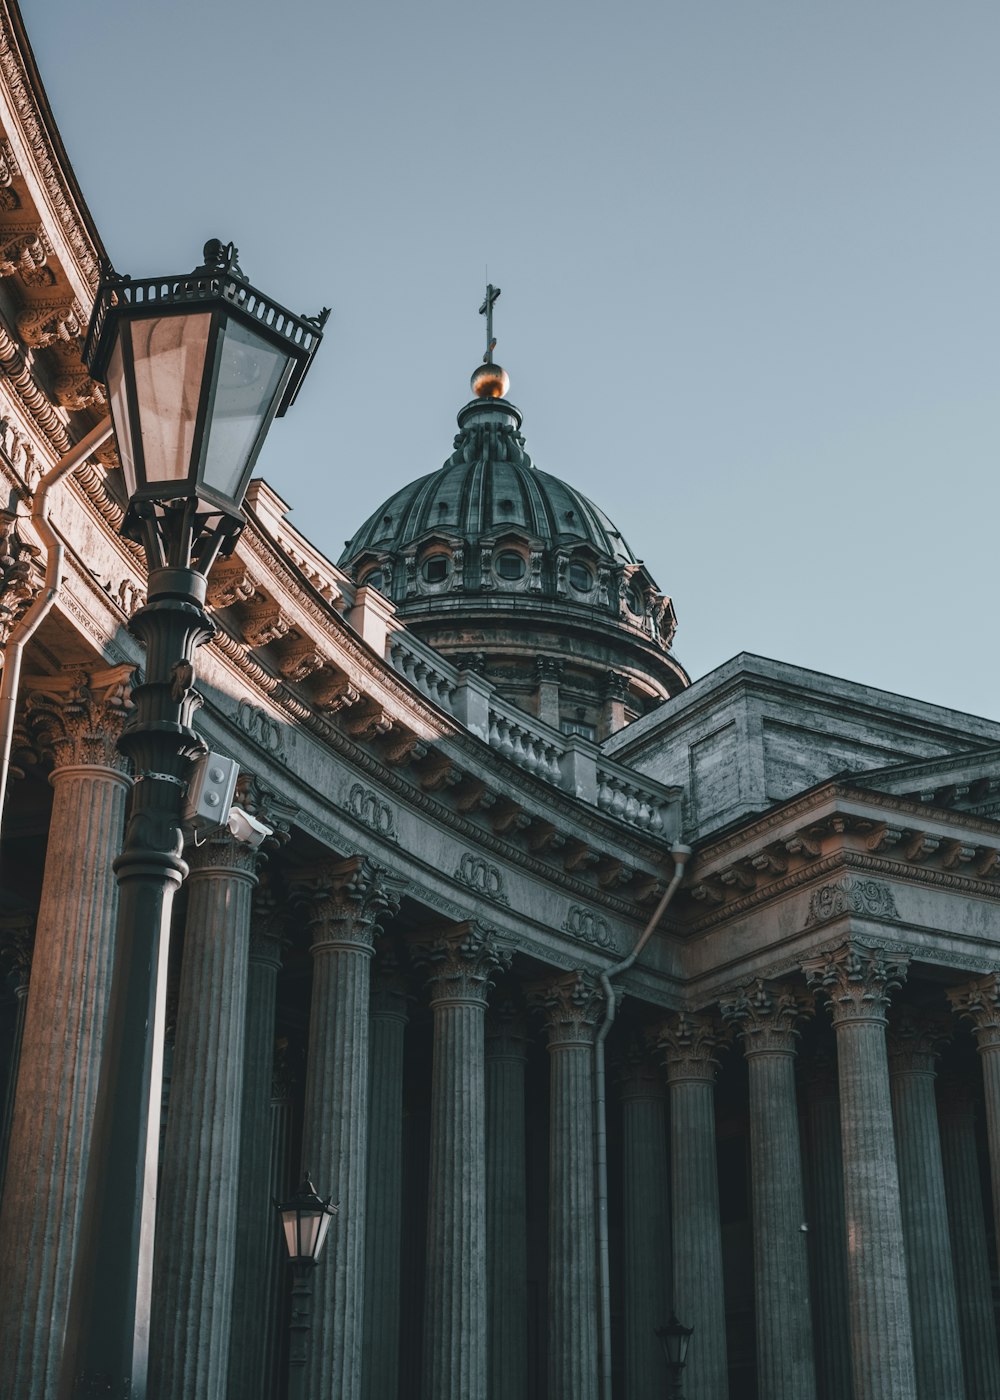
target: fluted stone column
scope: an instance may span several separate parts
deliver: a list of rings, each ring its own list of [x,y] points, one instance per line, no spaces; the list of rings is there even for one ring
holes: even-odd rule
[[[666,1073],[670,1104],[671,1218],[673,1237],[673,1307],[683,1324],[694,1327],[684,1377],[686,1400],[724,1400],[729,1395],[726,1328],[715,1126],[714,1088],[721,1029],[710,1016],[679,1013],[666,1020],[657,1039]]]
[[[550,1062],[548,1339],[548,1400],[596,1400],[598,1392],[599,1317],[598,1313],[595,1174],[594,1169],[594,1043],[604,999],[594,978],[578,971],[530,988],[531,1001],[544,1011]]]
[[[489,1306],[489,1363],[488,1394],[491,1400],[522,1400],[527,1392],[527,1264],[525,1086],[528,1040],[524,1013],[513,993],[501,998],[486,1019],[486,1248]]]
[[[621,1111],[623,1218],[622,1259],[623,1270],[624,1394],[631,1400],[663,1400],[668,1379],[662,1349],[654,1333],[670,1317],[670,1280],[669,1167],[666,1124],[666,1089],[662,1073],[652,1062],[649,1050],[633,1039],[614,1063]]]
[[[486,926],[467,922],[415,950],[426,966],[434,1022],[423,1367],[423,1400],[486,1400],[488,1331],[486,1259],[485,1122],[485,1016],[490,980],[511,957]]]
[[[987,1233],[976,1142],[974,1097],[969,1084],[963,1076],[949,1076],[941,1081],[938,1108],[941,1133],[941,1147],[967,1400],[991,1400],[1000,1394],[1000,1368],[987,1247]]]
[[[816,1394],[804,1200],[795,1082],[795,1055],[798,1022],[812,1011],[811,998],[794,986],[759,981],[722,1003],[723,1017],[740,1031],[748,1067],[758,1392],[770,1400],[813,1400]]]
[[[813,1289],[813,1325],[815,1344],[817,1390],[821,1400],[851,1400],[853,1391],[850,1352],[850,1330],[846,1258],[847,1254],[840,1120],[836,1065],[834,1054],[821,1050],[813,1055],[803,1071],[808,1132],[809,1226]]]
[[[228,1394],[246,1400],[270,1400],[273,1393],[265,1387],[266,1324],[272,1280],[267,1267],[269,1238],[277,1229],[271,1191],[271,1154],[270,1129],[277,979],[281,964],[281,946],[286,927],[285,904],[269,879],[264,881],[253,900],[248,961],[239,1162],[239,1181]]]
[[[366,1169],[368,1130],[370,965],[376,936],[383,920],[398,909],[400,886],[380,865],[358,855],[342,861],[329,860],[313,871],[296,873],[295,883],[310,930],[313,973],[303,1131],[302,1168],[310,1173],[318,1190],[339,1204],[339,1214],[315,1272],[308,1387],[310,1396],[360,1400],[365,1271]]]
[[[0,1197],[3,1191],[18,1071],[24,1028],[34,935],[34,919],[30,916],[22,915],[6,921],[0,932],[0,970],[6,971],[15,1000],[14,1024],[4,1093],[2,1121],[0,1121]]]
[[[366,1400],[396,1399],[399,1381],[402,1227],[403,1077],[406,1027],[409,1019],[409,986],[398,948],[382,941],[373,968],[370,1017],[369,1127],[367,1157],[368,1192],[365,1252],[365,1307],[363,1323],[363,1394]]]
[[[224,831],[188,850],[187,905],[170,1097],[159,1188],[150,1334],[150,1400],[226,1400],[237,1220],[247,977],[252,898],[257,852]]]
[[[297,1145],[293,1143],[296,1086],[301,1083],[304,1071],[304,1055],[301,1047],[281,1038],[276,1042],[272,1074],[269,1131],[270,1198],[280,1202],[289,1199],[302,1177],[298,1168]],[[268,1283],[268,1304],[265,1328],[265,1355],[263,1369],[263,1394],[266,1400],[283,1392],[287,1370],[286,1281],[290,1272],[286,1247],[277,1220],[267,1235],[264,1273]]]
[[[65,1326],[70,1279],[80,1225],[85,1163],[90,1141],[107,1007],[117,900],[112,860],[120,851],[129,781],[116,741],[130,708],[128,690],[132,668],[122,667],[88,676],[55,677],[26,683],[29,727],[53,756],[53,803],[10,1137],[0,1229],[0,1273],[6,1298],[0,1312],[0,1394],[7,1400],[54,1400]]]
[[[804,964],[807,980],[829,1003],[837,1044],[846,1226],[848,1239],[848,1284],[851,1324],[851,1346],[855,1400],[915,1400],[916,1386],[904,1245],[885,1039],[886,1011],[891,994],[905,976],[906,960],[886,957],[881,951],[851,941],[833,953]]]
[[[934,1084],[936,1058],[949,1033],[939,1018],[905,1009],[892,1016],[888,1041],[890,1080],[913,1337],[918,1400],[938,1400],[944,1396],[962,1400],[965,1393],[955,1286]]]
[[[948,991],[947,995],[954,1009],[972,1024],[981,1061],[985,1097],[986,1123],[993,1201],[994,1222],[1000,1256],[1000,974],[990,974]]]

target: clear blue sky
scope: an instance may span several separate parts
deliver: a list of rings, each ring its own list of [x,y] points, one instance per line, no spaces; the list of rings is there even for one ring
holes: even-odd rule
[[[484,268],[503,289],[495,329],[534,461],[591,495],[613,518],[678,608],[677,654],[696,677],[744,648],[1000,719],[997,652],[998,354],[1000,11],[994,0],[781,0],[562,0],[340,4],[263,0],[23,0],[23,13],[69,154],[115,265],[137,275],[188,269],[209,235],[236,240],[247,275],[296,310],[335,308],[325,343],[295,409],[273,428],[260,470],[294,507],[293,521],[334,559],[355,527],[392,491],[444,461],[481,347]]]

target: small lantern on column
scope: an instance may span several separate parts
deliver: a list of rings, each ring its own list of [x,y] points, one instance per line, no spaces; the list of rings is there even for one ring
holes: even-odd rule
[[[689,1343],[695,1328],[683,1326],[673,1311],[667,1324],[655,1329],[655,1334],[660,1340],[670,1372],[671,1381],[669,1400],[684,1400],[681,1385],[681,1375],[685,1367]]]
[[[320,1198],[306,1173],[295,1195],[283,1203],[274,1202],[280,1216],[290,1263],[316,1263],[323,1248],[332,1218],[338,1213],[338,1206],[330,1206],[331,1197]]]

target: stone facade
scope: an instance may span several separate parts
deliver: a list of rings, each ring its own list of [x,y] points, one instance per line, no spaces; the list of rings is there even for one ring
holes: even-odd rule
[[[282,1400],[288,1386],[288,1288],[272,1206],[305,1171],[340,1206],[315,1282],[305,1392],[315,1400],[654,1400],[669,1381],[654,1331],[673,1311],[694,1329],[683,1388],[695,1400],[995,1400],[1000,1383],[995,1306],[1000,1172],[1000,724],[745,655],[691,685],[672,653],[674,611],[601,513],[551,476],[542,495],[573,530],[523,511],[506,532],[458,517],[455,456],[426,515],[402,492],[403,535],[364,527],[344,569],[330,562],[289,522],[285,502],[261,480],[249,489],[246,532],[208,581],[216,634],[198,654],[199,729],[209,746],[239,761],[244,789],[276,836],[257,854],[226,836],[193,848],[172,934],[152,1333],[153,1395]],[[93,1114],[117,899],[113,872],[133,779],[116,746],[142,652],[126,625],[145,588],[140,557],[122,538],[118,464],[111,446],[71,474],[51,496],[52,523],[67,542],[65,583],[25,655],[0,853],[0,1354],[0,1400],[55,1400]],[[16,9],[0,0],[0,460],[11,518],[0,523],[0,656],[16,632],[48,561],[28,517],[38,477],[102,416],[102,393],[78,367],[101,249],[53,127]],[[461,411],[462,453],[532,489],[517,409],[476,401]],[[575,617],[572,645],[547,657],[504,602],[521,580],[552,626]],[[616,975],[613,1023],[604,978],[631,955],[672,878],[677,844],[694,847],[681,883],[637,961]],[[450,551],[449,589],[432,596],[406,573],[431,548]],[[486,661],[446,641],[451,626],[491,631]],[[576,555],[591,571],[593,598],[573,602],[567,572]],[[525,574],[506,580],[496,560],[522,550]],[[596,1181],[594,1138],[606,1141],[607,1191]],[[576,730],[565,705],[575,688],[588,718]]]

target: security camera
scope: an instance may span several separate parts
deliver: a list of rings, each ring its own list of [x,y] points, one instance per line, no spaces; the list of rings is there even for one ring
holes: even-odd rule
[[[272,834],[273,829],[240,807],[234,805],[230,810],[227,826],[234,838],[256,849]]]

